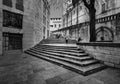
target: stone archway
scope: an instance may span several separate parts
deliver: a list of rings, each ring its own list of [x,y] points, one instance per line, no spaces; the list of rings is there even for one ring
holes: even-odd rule
[[[113,32],[110,28],[103,26],[99,28],[96,30],[96,41],[110,42],[112,42],[114,40],[114,36]]]

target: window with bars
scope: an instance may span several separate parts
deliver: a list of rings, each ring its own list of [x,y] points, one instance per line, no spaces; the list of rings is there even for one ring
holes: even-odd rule
[[[4,51],[11,50],[22,49],[22,34],[18,34],[8,33],[3,33],[3,49]]]
[[[23,11],[24,11],[23,0],[16,0],[16,9]]]
[[[6,27],[12,27],[20,29],[22,29],[22,27],[23,15],[11,12],[4,10],[3,11],[3,26]]]
[[[3,0],[3,5],[5,5],[11,7],[12,7],[12,0]]]

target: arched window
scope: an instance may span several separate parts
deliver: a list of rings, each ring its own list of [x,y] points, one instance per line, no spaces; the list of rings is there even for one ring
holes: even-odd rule
[[[108,42],[112,42],[114,39],[113,31],[111,29],[107,27],[101,27],[97,29],[96,32],[97,41]]]

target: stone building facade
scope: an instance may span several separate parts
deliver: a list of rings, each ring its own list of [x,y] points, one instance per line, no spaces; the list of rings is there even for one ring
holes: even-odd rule
[[[52,31],[53,32],[57,30],[62,28],[62,18],[50,18],[50,31],[52,35]]]
[[[50,12],[49,14],[50,7],[48,2],[46,1],[48,0],[0,0],[0,55],[3,54],[10,52],[13,52],[17,50],[23,51],[31,47],[40,42],[43,38],[47,38],[47,35],[50,36],[46,33],[49,33],[49,25],[48,27],[49,22],[49,18]],[[46,17],[45,15],[46,20],[44,22],[44,16],[46,12]],[[45,12],[43,12],[44,8],[44,3],[45,5]],[[47,29],[44,29],[45,28]]]
[[[95,4],[96,12],[96,38],[97,36],[96,42],[89,42],[90,35],[89,34],[89,16],[87,8],[85,7],[83,2],[80,0],[79,4],[69,10],[67,10],[66,14],[63,15],[63,28],[55,32],[64,32],[65,35],[69,35],[71,37],[69,38],[78,39],[78,37],[80,37],[82,38],[82,42],[77,43],[77,44],[80,48],[84,50],[89,54],[96,59],[101,60],[101,62],[102,62],[107,65],[110,66],[118,68],[120,68],[120,52],[119,54],[120,49],[119,44],[120,46],[120,0],[96,0]]]
[[[120,0],[96,0],[95,4],[96,12],[96,33],[97,41],[105,41],[116,42],[120,42],[120,28],[119,26],[120,22],[119,24],[120,17],[119,19],[120,15]],[[70,37],[74,39],[78,39],[78,37],[81,37],[83,42],[88,42],[89,40],[89,17],[88,10],[84,5],[84,3],[80,0],[79,4],[74,7],[70,8],[65,9],[68,11],[63,16],[63,25],[62,29],[61,29],[56,32],[63,32],[66,34],[64,35],[69,35]],[[70,7],[69,5],[68,7]],[[70,9],[68,10],[66,9]]]

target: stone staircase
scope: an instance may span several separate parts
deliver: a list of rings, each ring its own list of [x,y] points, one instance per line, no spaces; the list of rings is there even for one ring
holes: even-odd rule
[[[39,43],[44,44],[51,44],[49,43],[56,44],[54,43],[64,44],[65,43],[65,39],[63,38],[55,39],[57,38],[46,38],[48,39],[44,39]],[[76,40],[73,40],[69,39],[68,42],[70,44],[75,44],[76,42]]]
[[[99,61],[95,59],[91,56],[89,54],[85,53],[85,51],[81,49],[77,49],[76,47],[60,46],[54,46],[46,45],[42,45],[38,44],[38,45],[34,47],[29,49],[26,51],[24,52],[26,53],[34,56],[48,61],[54,63],[63,67],[71,70],[81,74],[85,76],[96,72],[101,70],[107,67],[104,65]]]

